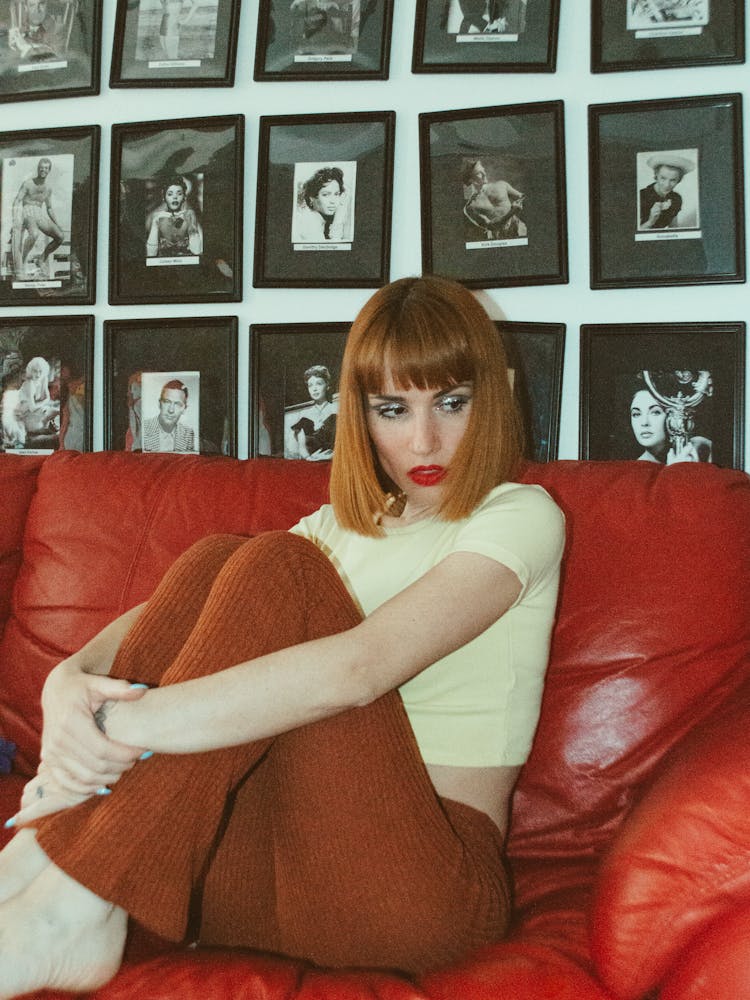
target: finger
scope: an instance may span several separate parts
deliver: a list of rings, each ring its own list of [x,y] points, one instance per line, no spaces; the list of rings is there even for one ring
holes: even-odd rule
[[[121,679],[112,678],[106,675],[88,675],[88,690],[101,703],[108,700],[137,701],[148,691],[148,686],[139,682],[134,683]]]

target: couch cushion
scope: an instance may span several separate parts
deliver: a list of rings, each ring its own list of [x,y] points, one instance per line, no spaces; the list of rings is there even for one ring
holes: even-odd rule
[[[326,501],[328,463],[295,462],[119,453],[82,454],[63,451],[44,461],[28,516],[23,565],[17,579],[14,610],[0,644],[0,732],[18,744],[17,767],[26,774],[35,768],[40,726],[39,696],[45,676],[56,663],[79,647],[118,614],[147,598],[168,566],[192,541],[215,532],[251,534],[273,529],[285,529]]]
[[[530,467],[523,478],[544,484],[566,513],[568,537],[558,615],[539,728],[517,790],[509,849],[512,857],[532,859],[548,870],[566,858],[594,856],[606,845],[638,792],[639,785],[666,751],[747,677],[750,639],[750,478],[744,473],[706,465],[681,464],[664,466],[643,462],[560,462]],[[538,891],[537,878],[528,881]]]

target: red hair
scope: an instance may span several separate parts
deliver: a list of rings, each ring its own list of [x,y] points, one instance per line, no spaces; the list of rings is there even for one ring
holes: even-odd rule
[[[440,389],[468,382],[472,383],[472,404],[467,429],[454,458],[445,485],[439,515],[448,521],[466,518],[490,490],[513,476],[524,448],[522,424],[509,381],[507,361],[499,333],[484,309],[467,289],[452,280],[434,276],[403,278],[378,290],[363,307],[351,327],[344,354],[339,387],[339,407],[330,488],[332,502],[339,524],[360,534],[376,536],[382,532],[375,520],[395,487],[380,466],[368,433],[366,395],[383,392],[386,370],[397,386]]]

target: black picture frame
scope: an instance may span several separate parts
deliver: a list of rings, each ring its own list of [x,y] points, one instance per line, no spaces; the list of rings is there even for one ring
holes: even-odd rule
[[[0,0],[0,103],[7,102],[90,96],[100,93],[102,2],[81,3],[77,0],[47,0],[45,8],[30,12],[24,0]]]
[[[692,323],[583,324],[581,328],[580,413],[580,459],[642,459],[669,465],[674,458],[707,461],[741,470],[744,456],[745,322],[708,322]],[[692,419],[693,425],[680,426],[680,411]],[[678,436],[681,432],[693,450],[685,452]],[[670,445],[674,455],[664,454]]]
[[[290,0],[260,0],[254,70],[254,81],[314,80],[384,80],[388,78],[394,0],[340,0],[336,9],[318,0],[308,0],[304,6],[293,6]]]
[[[315,115],[261,116],[256,207],[254,282],[255,287],[378,287],[388,282],[390,263],[395,111]],[[332,209],[331,218],[313,207],[312,187],[330,196],[325,206]]]
[[[234,83],[241,0],[183,0],[183,10],[173,13],[165,9],[160,0],[118,0],[117,6],[109,86],[113,88],[204,87],[231,87]]]
[[[346,339],[351,324],[343,322],[314,323],[251,324],[250,448],[252,457],[266,456],[310,460],[327,460],[332,454],[339,377]],[[309,393],[305,378],[312,368],[308,383],[314,378],[317,384],[316,393],[325,392],[316,411],[314,397]],[[322,366],[326,371],[314,371]]]
[[[554,101],[423,113],[419,115],[421,199],[422,270],[442,274],[475,288],[566,283],[568,279],[568,251],[565,173],[564,102]]]
[[[92,447],[93,399],[94,319],[91,315],[67,315],[0,317],[0,397],[2,401],[2,427],[0,431],[0,452],[7,454],[44,454],[59,450],[89,451]]]
[[[556,459],[558,455],[566,326],[562,323],[545,323],[498,320],[495,324],[504,345],[513,380],[513,392],[521,411],[526,440],[525,457],[536,462],[548,462]]]
[[[5,132],[0,133],[0,306],[31,306],[88,305],[95,302],[100,126],[93,125],[68,128]]]
[[[639,287],[742,282],[746,279],[742,135],[742,94],[735,93],[589,106],[590,283],[592,288]],[[655,183],[672,188],[668,191],[653,187]]]
[[[743,63],[745,59],[745,0],[724,0],[720,3],[700,0],[689,8],[678,0],[670,0],[672,7],[681,9],[667,20],[660,6],[645,3],[641,0],[592,0],[591,17],[591,72],[598,73]]]
[[[237,316],[195,316],[104,321],[104,444],[106,450],[159,451],[158,428],[146,429],[146,422],[158,417],[160,389],[173,380],[179,380],[188,388],[187,405],[177,420],[193,432],[191,441],[183,441],[180,450],[189,454],[237,456]]]
[[[536,0],[527,6],[526,0],[505,0],[503,13],[490,22],[485,9],[476,3],[466,4],[466,11],[462,6],[462,0],[417,0],[411,70],[415,73],[492,73],[555,72],[556,67],[560,0]]]
[[[244,115],[114,124],[112,130],[110,217],[109,300],[110,304],[185,302],[234,302],[242,299],[242,282]],[[173,196],[182,188],[181,206],[171,210],[164,197],[171,187]]]

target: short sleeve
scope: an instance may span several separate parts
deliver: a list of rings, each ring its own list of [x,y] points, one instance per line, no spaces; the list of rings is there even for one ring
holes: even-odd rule
[[[505,484],[492,491],[461,527],[455,538],[452,550],[478,553],[494,559],[511,569],[518,577],[522,586],[522,596],[532,591],[559,568],[565,541],[565,523],[562,511],[542,487],[529,484]]]

